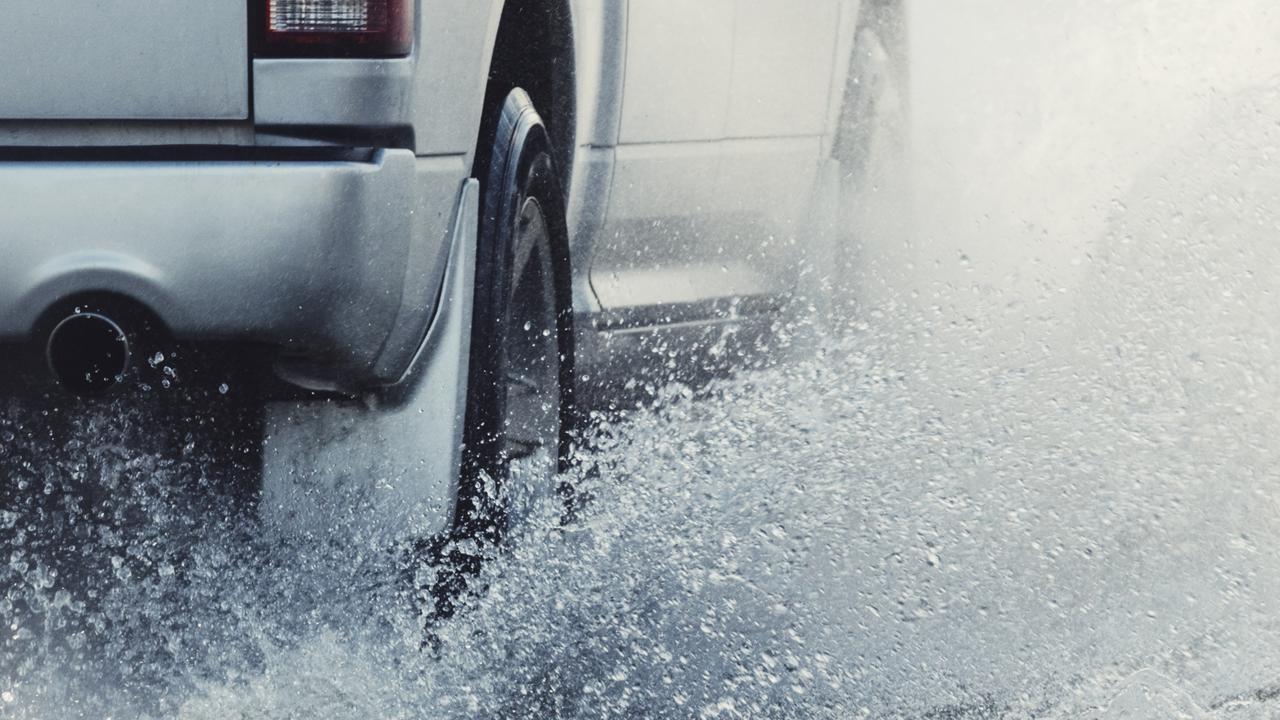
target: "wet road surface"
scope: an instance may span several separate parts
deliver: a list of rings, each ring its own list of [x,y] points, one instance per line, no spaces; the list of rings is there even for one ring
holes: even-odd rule
[[[94,481],[129,490],[120,512],[140,510],[151,520],[125,532],[64,507],[57,531],[96,560],[90,577],[71,577],[40,550],[13,510],[0,511],[0,609],[9,633],[0,642],[0,717],[141,717],[207,718],[587,717],[1262,718],[1280,713],[1280,433],[1276,232],[1280,227],[1280,84],[1272,79],[1276,13],[1263,3],[1052,2],[1028,9],[981,1],[917,5],[913,240],[865,248],[875,273],[858,279],[860,311],[852,321],[803,320],[777,364],[698,390],[673,385],[655,405],[607,423],[571,480],[590,500],[572,528],[558,529],[549,508],[512,555],[488,566],[486,596],[424,637],[419,606],[405,592],[405,573],[430,572],[348,536],[321,545],[273,535],[238,513],[234,501],[203,508],[198,523],[168,511],[167,488],[217,483],[198,445],[163,454],[148,418],[104,404],[78,414],[84,441],[57,445],[18,407],[0,414],[0,452],[28,491]]]

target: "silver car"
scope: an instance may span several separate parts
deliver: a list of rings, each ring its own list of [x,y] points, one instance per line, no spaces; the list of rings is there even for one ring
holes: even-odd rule
[[[765,332],[794,291],[814,279],[803,260],[841,261],[834,199],[861,171],[867,143],[903,81],[902,6],[890,0],[255,0],[174,0],[162,3],[0,0],[0,248],[0,338],[37,348],[48,378],[73,394],[130,393],[156,356],[154,337],[238,346],[234,361],[268,367],[276,382],[263,401],[261,508],[285,527],[323,528],[353,520],[388,538],[496,534],[557,492],[553,476],[568,454],[575,418],[574,394],[648,356],[663,365],[675,354]]]

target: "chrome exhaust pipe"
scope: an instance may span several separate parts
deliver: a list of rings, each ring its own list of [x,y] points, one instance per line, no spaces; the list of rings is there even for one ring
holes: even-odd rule
[[[57,383],[76,395],[87,396],[103,394],[121,382],[130,365],[131,353],[129,338],[122,327],[108,316],[93,312],[77,312],[62,319],[48,335],[46,346],[46,360],[50,371]]]

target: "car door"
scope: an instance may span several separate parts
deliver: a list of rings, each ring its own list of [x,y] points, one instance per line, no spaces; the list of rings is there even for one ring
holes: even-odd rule
[[[614,169],[605,222],[596,239],[591,268],[592,287],[604,310],[645,307],[695,299],[699,292],[686,269],[691,259],[689,249],[699,243],[697,220],[718,202],[716,185],[732,80],[734,0],[630,0],[627,11],[626,58]]]
[[[34,3],[17,0],[0,0],[0,121],[203,120],[244,120],[249,114],[249,56],[246,6],[242,0],[171,0],[161,3],[142,3],[131,0],[48,0]]]
[[[591,268],[591,285],[603,310],[644,319],[652,314],[633,310],[697,304],[722,298],[778,293],[790,288],[792,280],[776,268],[801,230],[819,161],[821,137],[825,129],[841,0],[630,0],[628,11],[626,66],[613,180],[605,222],[598,236]]]
[[[824,133],[827,129],[835,68],[841,62],[836,56],[843,0],[735,0],[734,58],[726,129],[717,183],[725,199],[723,233],[710,238],[728,266],[736,268],[741,280],[740,294],[785,293],[794,287],[801,253],[798,248],[813,231],[815,184],[822,159]]]
[[[777,239],[791,237],[798,229],[792,226],[812,192],[812,184],[827,127],[835,67],[842,62],[835,55],[843,0],[735,0],[734,58],[722,164],[719,179],[724,194],[739,201],[731,212],[750,217],[757,232],[738,246],[740,250],[764,245],[777,245]]]

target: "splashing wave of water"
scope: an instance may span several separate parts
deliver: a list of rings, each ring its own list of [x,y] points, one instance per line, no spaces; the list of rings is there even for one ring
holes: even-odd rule
[[[656,407],[604,428],[574,481],[591,500],[577,524],[561,530],[547,511],[513,552],[486,569],[488,591],[473,607],[435,628],[436,646],[425,646],[416,608],[403,594],[404,569],[392,556],[353,544],[318,545],[275,538],[232,511],[205,510],[195,524],[168,512],[162,489],[201,476],[199,463],[165,464],[134,448],[89,444],[77,450],[93,462],[33,467],[22,477],[69,483],[91,466],[117,488],[131,486],[150,519],[129,532],[77,531],[93,518],[65,519],[95,574],[87,580],[44,558],[21,519],[6,513],[5,618],[16,624],[2,646],[5,711],[11,716],[344,717],[931,717],[1066,716],[1102,708],[1177,707],[1236,708],[1269,682],[1265,660],[1275,661],[1277,583],[1267,549],[1276,543],[1274,450],[1264,443],[1225,443],[1248,424],[1229,395],[1142,395],[1124,390],[1134,379],[1108,364],[1062,363],[1062,352],[1046,347],[993,369],[972,364],[984,336],[977,325],[941,332],[936,318],[900,318],[892,334],[861,328],[811,349],[808,358],[722,382],[703,395],[673,387]],[[22,420],[6,418],[7,449],[40,440],[17,437]],[[82,422],[120,421],[118,408],[105,408]],[[1263,357],[1224,359],[1262,372]]]
[[[484,596],[424,637],[419,605],[407,597],[403,560],[336,533],[319,544],[277,536],[247,517],[184,428],[156,434],[154,418],[113,404],[62,409],[72,441],[27,407],[10,403],[0,415],[0,455],[7,489],[0,519],[0,717],[362,718],[851,717],[1264,717],[1280,695],[1280,578],[1273,550],[1280,542],[1275,286],[1277,206],[1280,97],[1266,88],[1236,99],[1183,149],[1152,166],[1114,209],[1105,252],[1093,257],[1087,299],[1073,318],[1000,298],[958,320],[943,297],[927,312],[908,302],[863,315],[869,323],[814,343],[797,359],[719,383],[706,392],[670,387],[657,406],[604,426],[571,480],[590,501],[574,525],[559,529],[549,508],[512,553],[486,567]],[[194,487],[213,499],[193,511],[183,504]]]

